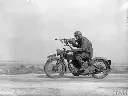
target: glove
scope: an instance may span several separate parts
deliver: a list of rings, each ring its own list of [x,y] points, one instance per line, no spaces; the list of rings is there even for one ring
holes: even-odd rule
[[[71,44],[75,43],[75,39],[73,38],[72,38],[68,40],[70,44]]]
[[[70,39],[73,40],[71,41],[75,43],[75,38]]]
[[[72,40],[73,39],[69,39],[68,41],[71,45],[73,43]]]

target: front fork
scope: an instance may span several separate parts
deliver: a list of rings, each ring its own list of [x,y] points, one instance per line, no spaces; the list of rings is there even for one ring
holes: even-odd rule
[[[67,71],[67,66],[64,60],[65,59],[62,59],[63,65],[64,63],[64,69],[63,71],[66,75]]]
[[[61,69],[64,69],[62,71],[64,72],[61,72],[66,74],[67,72],[67,68],[64,58],[60,58],[58,62],[57,61],[58,65],[60,63],[64,64],[61,66],[65,67]]]
[[[55,70],[53,69],[57,70],[57,68],[59,65],[59,63],[62,63],[63,68],[62,69],[62,73],[67,73],[67,68],[66,64],[64,60],[64,58],[53,56],[52,57],[48,57],[50,58],[46,61],[49,62],[50,62],[54,59],[57,59],[56,67],[55,65],[54,68],[51,70]]]

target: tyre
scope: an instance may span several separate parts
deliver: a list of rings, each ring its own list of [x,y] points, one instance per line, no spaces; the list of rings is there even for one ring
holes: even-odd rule
[[[61,62],[60,61],[58,58],[55,58],[51,60],[48,60],[44,66],[44,70],[46,74],[49,78],[59,78],[63,76],[65,72],[65,65]],[[60,68],[59,69],[59,67],[60,67]]]
[[[106,62],[102,59],[98,59],[94,61],[93,60],[92,66],[94,66],[96,68],[94,74],[93,72],[92,77],[97,79],[101,79],[105,78],[108,74],[106,65],[108,65],[106,63],[108,62]]]

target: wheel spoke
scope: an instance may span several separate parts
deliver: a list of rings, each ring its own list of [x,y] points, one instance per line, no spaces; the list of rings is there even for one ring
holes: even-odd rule
[[[102,79],[103,78],[107,75],[106,72],[107,69],[104,61],[102,60],[96,60],[93,65],[94,67],[98,69],[96,73],[93,74],[93,77],[98,79]]]
[[[62,64],[60,63],[58,64],[57,60],[54,60],[54,61],[47,63],[47,65],[45,69],[46,69],[45,72],[47,75],[47,76],[52,77],[57,77],[62,73],[63,69]]]

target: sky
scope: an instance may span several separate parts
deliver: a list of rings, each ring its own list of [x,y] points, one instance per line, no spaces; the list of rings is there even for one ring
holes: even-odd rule
[[[78,30],[82,32],[84,36],[88,38],[92,42],[94,53],[94,57],[103,57],[109,59],[113,62],[121,64],[123,63],[127,64],[128,62],[127,57],[128,59],[128,35],[126,23],[128,0],[0,0],[0,56],[0,60],[5,60],[3,61],[9,60],[24,61],[32,63],[42,63],[46,62],[48,55],[56,53],[56,49],[65,47],[58,41],[53,40],[56,38],[72,38],[74,33],[74,32]]]

